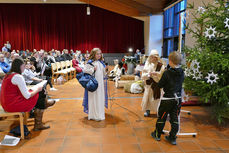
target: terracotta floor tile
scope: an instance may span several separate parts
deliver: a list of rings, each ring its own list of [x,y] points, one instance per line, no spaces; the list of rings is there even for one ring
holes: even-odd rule
[[[86,136],[101,136],[101,130],[100,132],[99,128],[90,128],[86,130],[85,133]]]
[[[116,136],[109,136],[105,135],[107,136],[102,136],[101,139],[101,143],[104,144],[119,144],[119,138]]]
[[[206,153],[229,153],[229,151],[223,150],[225,151],[221,150],[207,150]]]
[[[72,122],[69,124],[69,128],[72,129],[84,128],[84,125],[82,123],[78,122]]]
[[[125,153],[141,153],[141,149],[139,145],[137,144],[123,144],[122,146],[121,144],[122,152]]]
[[[205,151],[186,151],[188,152],[184,152],[187,153],[205,153]]]
[[[19,150],[10,149],[6,149],[2,150],[0,148],[0,153],[19,153]]]
[[[196,139],[195,142],[200,145],[201,148],[205,150],[206,150],[220,149],[215,143],[213,140],[205,138],[200,138],[202,139]]]
[[[66,132],[66,136],[87,136],[85,135],[87,130],[84,128],[79,128],[77,129],[68,129]]]
[[[17,151],[20,153],[38,153],[40,151],[40,147],[22,147]]]
[[[143,153],[160,152],[164,152],[163,151],[160,147],[158,143],[143,143],[145,144],[140,144],[141,149]]]
[[[225,137],[226,136],[216,130],[209,130],[206,132],[208,137],[211,137],[211,139],[228,139]]]
[[[49,149],[61,147],[63,144],[64,139],[62,138],[49,138],[45,140],[45,141],[41,147],[42,148],[49,148]]]
[[[133,128],[134,132],[135,132],[136,136],[140,137],[147,136],[145,137],[150,136],[151,132],[153,132],[153,129],[146,127],[142,127],[144,128]]]
[[[65,147],[65,146],[61,148],[61,149],[60,153],[80,153],[81,149],[81,145],[77,144],[71,147]],[[67,146],[68,146],[68,145],[67,144]]]
[[[81,148],[81,153],[101,153],[102,147],[101,145],[95,144],[89,144],[85,145],[82,145]]]
[[[39,152],[40,153],[59,153],[61,150],[61,148],[59,147],[42,147]]]
[[[158,144],[163,151],[167,153],[172,152],[183,152],[181,148],[180,149],[179,145],[172,145],[168,143],[164,140],[162,140],[158,142]]]
[[[105,128],[101,129],[98,130],[100,130],[100,134],[103,136],[117,136],[116,129],[114,128]]]
[[[138,143],[137,138],[136,136],[119,136],[118,139],[119,137],[120,144],[137,144]]]
[[[48,138],[64,138],[64,137],[66,134],[66,129],[64,128],[59,128],[61,127],[57,128],[52,128],[49,133]]]
[[[33,138],[25,142],[23,146],[26,147],[26,146],[29,147],[39,147],[44,143],[45,139],[43,138],[44,139],[39,138],[39,136],[35,138]]]
[[[87,145],[94,144],[102,144],[102,138],[99,136],[93,136],[95,137],[91,136],[92,137],[85,136],[87,137],[83,137],[83,142],[82,140],[83,144],[89,144]]]
[[[226,150],[229,149],[229,140],[217,140],[213,141],[215,142],[217,146],[219,146],[222,150]]]
[[[79,136],[66,136],[64,139],[62,147],[63,146],[64,147],[71,148],[77,145],[81,145],[83,142],[83,137]]]
[[[103,144],[102,147],[102,153],[122,153],[121,149],[119,144]]]
[[[125,127],[121,128],[117,128],[117,135],[120,136],[135,136],[134,130],[132,128],[128,127]]]
[[[55,116],[55,120],[47,123],[49,126],[50,124],[51,129],[55,128],[59,128],[62,127],[63,129],[67,129],[70,125],[70,121],[60,120],[56,121],[56,117]],[[49,118],[48,116],[47,118]]]
[[[115,127],[120,128],[130,127],[129,128],[131,127],[131,124],[128,122],[121,122],[117,124],[115,124]]]
[[[155,143],[156,141],[150,136],[137,136],[138,143]]]
[[[192,141],[185,141],[179,142],[180,141],[177,142],[181,149],[186,152],[187,151],[201,151],[201,150],[200,146]]]
[[[131,126],[135,128],[146,128],[151,127],[154,125],[143,122],[134,122],[136,123],[131,123]]]

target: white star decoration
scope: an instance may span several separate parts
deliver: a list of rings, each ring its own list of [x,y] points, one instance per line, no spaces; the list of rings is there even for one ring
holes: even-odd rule
[[[218,82],[215,80],[219,79],[218,76],[218,74],[214,74],[212,71],[212,73],[208,73],[208,76],[206,77],[207,81],[207,83],[211,83],[212,84]],[[210,78],[215,78],[213,79]]]
[[[201,72],[198,71],[193,74],[193,78],[197,80],[200,79],[202,79],[203,76]]]
[[[229,29],[229,23],[228,25],[229,19],[229,18],[226,18],[225,23],[224,21],[225,25],[226,26],[224,27]]]
[[[212,39],[210,38],[215,37],[216,31],[215,32],[216,27],[213,28],[212,25],[211,27],[206,29],[208,31],[203,32],[205,33],[205,37],[209,37],[209,39]],[[210,31],[212,31],[212,34],[210,34]]]
[[[195,72],[199,72],[199,68],[200,68],[199,64],[201,63],[197,62],[197,60],[193,60],[191,64],[191,69]]]
[[[192,76],[193,75],[191,71],[191,69],[187,68],[185,68],[184,73],[185,76],[188,77]]]
[[[198,12],[203,13],[206,11],[205,8],[204,8],[200,6],[198,8]]]
[[[190,69],[186,68],[185,69],[184,73],[185,75],[185,76],[189,77],[191,74]]]

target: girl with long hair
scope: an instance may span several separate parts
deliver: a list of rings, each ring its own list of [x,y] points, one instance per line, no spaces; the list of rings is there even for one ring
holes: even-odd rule
[[[96,76],[95,77],[98,82],[98,87],[96,91],[92,92],[88,91],[85,89],[83,104],[84,108],[84,112],[88,113],[88,120],[93,120],[98,121],[105,120],[105,113],[104,106],[108,107],[107,106],[107,99],[108,101],[107,92],[107,83],[105,78],[106,76],[106,67],[102,60],[102,53],[100,49],[99,48],[95,48],[91,51],[88,62],[85,66],[83,71],[86,73]]]

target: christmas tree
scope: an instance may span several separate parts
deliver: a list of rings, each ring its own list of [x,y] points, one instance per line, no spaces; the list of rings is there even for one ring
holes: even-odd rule
[[[188,9],[190,9],[192,13],[189,14],[194,18],[192,26],[196,28],[190,28],[189,24],[186,25],[187,32],[191,33],[193,38],[196,40],[195,45],[191,47],[184,47],[184,51],[186,56],[185,76],[186,76],[184,84],[186,90],[192,91],[194,95],[201,96],[200,101],[207,103],[211,103],[214,108],[212,114],[221,124],[224,119],[229,118],[229,8],[227,3],[223,0],[218,0],[211,4],[204,4],[197,9],[194,9],[194,4],[189,4]],[[186,19],[188,13],[186,11]]]

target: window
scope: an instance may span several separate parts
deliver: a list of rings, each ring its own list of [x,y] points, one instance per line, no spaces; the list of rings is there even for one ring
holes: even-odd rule
[[[164,12],[164,24],[163,28],[164,33],[163,34],[163,51],[162,56],[166,58],[167,56],[168,58],[169,53],[175,50],[178,50],[179,40],[179,32],[180,26],[181,24],[182,34],[182,38],[186,37],[185,36],[185,12],[187,4],[187,0],[183,0],[172,7],[168,9]],[[179,23],[181,22],[182,24]],[[184,40],[183,38],[182,40]]]

